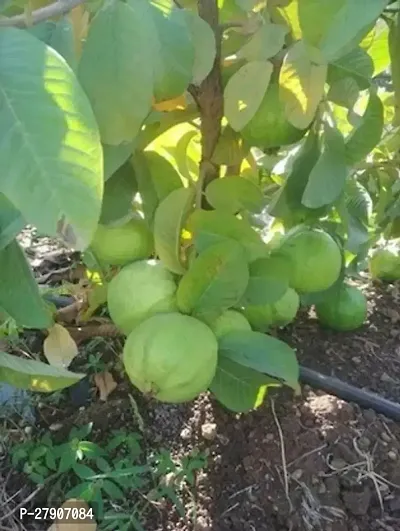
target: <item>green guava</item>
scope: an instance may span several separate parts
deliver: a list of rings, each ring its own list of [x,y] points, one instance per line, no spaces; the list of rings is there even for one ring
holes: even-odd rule
[[[343,285],[338,293],[315,305],[316,314],[321,324],[325,325],[337,331],[349,331],[354,330],[362,326],[367,317],[367,300],[363,293],[355,287],[347,285]]]
[[[339,277],[342,265],[342,258],[340,250],[338,246],[330,235],[320,229],[303,228],[283,238],[282,243],[275,251],[287,257],[291,260],[292,268],[290,278],[290,286],[300,293],[309,293],[323,291],[329,288],[336,282]]]
[[[126,266],[112,279],[108,287],[107,300],[110,317],[119,329],[127,336],[140,322],[156,313],[169,312],[176,310],[176,300],[175,295],[177,287],[172,275],[158,260],[142,260]]]
[[[400,279],[400,255],[399,250],[394,247],[387,248],[381,248],[376,250],[369,259],[369,272],[373,278],[391,282],[395,281]]]
[[[219,338],[229,332],[238,330],[251,331],[251,327],[247,319],[240,312],[233,310],[227,310],[221,314],[218,318],[211,323],[210,326],[216,337]]]
[[[99,225],[90,246],[92,251],[100,262],[105,264],[122,266],[132,262],[150,257],[153,252],[153,237],[151,231],[143,220],[137,219],[133,219],[126,223],[114,226]]]
[[[247,306],[244,310],[244,314],[253,328],[256,330],[264,332],[271,326],[278,327],[285,326],[294,320],[299,308],[300,302],[299,296],[295,290],[289,287],[288,289],[281,299],[272,304],[262,305],[255,305]]]
[[[218,345],[216,337],[208,326],[202,322],[192,317],[177,313],[155,315],[144,321],[130,333],[126,341],[123,352],[123,362],[128,376],[133,384],[142,392],[164,402],[177,403],[193,400],[200,393],[206,391],[213,379],[217,368]]]

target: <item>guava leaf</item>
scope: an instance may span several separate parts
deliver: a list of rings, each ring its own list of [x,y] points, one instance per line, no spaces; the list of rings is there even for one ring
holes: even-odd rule
[[[161,202],[156,211],[154,222],[154,239],[156,252],[164,266],[175,274],[183,274],[186,269],[182,262],[181,247],[181,235],[184,224],[193,206],[195,192],[193,188],[180,188],[173,191]]]
[[[252,305],[257,305],[272,304],[279,300],[286,292],[289,287],[289,281],[291,266],[286,257],[276,255],[265,258],[261,258],[249,264],[249,274],[250,272],[249,282],[242,300],[243,306]]]
[[[372,59],[374,68],[373,75],[374,77],[386,70],[390,65],[389,40],[389,28],[385,20],[379,19],[371,32],[370,40],[364,44],[362,41],[361,45]]]
[[[52,315],[42,298],[41,298],[37,284],[23,252],[15,239],[0,251],[1,274],[0,279],[0,306],[16,321],[18,325],[30,328],[49,328],[52,324]]]
[[[300,40],[302,37],[302,30],[300,26],[299,13],[299,0],[293,0],[290,2],[283,2],[283,5],[278,7],[276,11],[278,15],[276,18],[280,21],[284,21],[290,30],[292,35],[295,40]]]
[[[192,40],[194,47],[194,60],[192,76],[192,82],[194,85],[198,85],[205,79],[212,69],[216,55],[216,43],[214,33],[209,24],[195,13],[190,11],[184,11],[184,13],[188,27],[190,31]]]
[[[233,306],[240,300],[244,293],[249,279],[249,272],[243,247],[234,242],[227,241],[213,245],[205,250],[193,261],[188,270],[179,282],[177,293],[177,302],[179,310],[183,313],[192,314],[197,317],[216,317],[225,310]]]
[[[380,141],[382,134],[384,122],[383,109],[383,105],[379,97],[375,92],[371,91],[367,107],[362,118],[360,125],[354,129],[347,139],[346,144],[346,161],[349,166],[353,165],[366,157]]]
[[[300,129],[304,129],[308,127],[313,120],[318,106],[324,93],[324,87],[327,76],[327,63],[322,62],[318,62],[310,55],[310,51],[301,40],[290,47],[284,59],[282,67],[279,74],[280,92],[280,97],[285,107],[285,113],[288,120],[296,127]]]
[[[30,390],[37,392],[50,392],[68,387],[74,384],[84,377],[84,374],[75,373],[34,360],[24,359],[0,351],[0,382],[5,382],[18,388]]]
[[[271,63],[267,61],[251,61],[246,64],[231,76],[225,88],[224,95],[224,103],[225,115],[231,127],[236,131],[240,131],[252,118],[259,108],[270,82],[273,67]]]
[[[90,243],[99,219],[103,186],[102,151],[96,122],[86,96],[66,62],[51,48],[25,31],[13,28],[3,28],[0,33],[0,85],[1,89],[0,132],[0,165],[7,170],[0,175],[0,188],[27,221],[37,227],[39,231],[52,236],[60,236],[77,250],[82,250]],[[35,104],[31,105],[31,99],[27,95],[34,96]]]
[[[294,350],[288,344],[275,338],[262,333],[251,331],[232,331],[222,336],[219,340],[219,356],[226,357],[235,362],[279,380],[296,391],[299,389],[299,367]]]
[[[219,165],[234,166],[241,165],[243,161],[249,153],[249,147],[245,143],[240,134],[232,129],[228,124],[222,131],[220,135],[211,160],[214,164]]]
[[[76,343],[71,336],[67,329],[58,323],[54,323],[52,327],[49,329],[49,333],[45,340],[44,339],[43,350],[44,354],[50,364],[50,365],[61,368],[67,368],[78,354],[78,349]]]
[[[133,144],[129,143],[123,143],[125,144],[113,145],[103,144],[103,152],[104,174],[104,180],[106,181],[132,156],[133,152]]]
[[[117,171],[105,183],[100,221],[104,225],[109,224],[130,218],[133,212],[132,204],[134,196],[138,189],[135,174],[132,165],[129,160],[117,169]]]
[[[155,151],[148,150],[143,153],[143,155],[146,161],[150,176],[152,182],[159,201],[163,201],[169,194],[183,186],[183,184],[179,174],[171,163],[164,157]]]
[[[12,242],[17,235],[25,226],[25,222],[21,214],[7,198],[0,192],[0,250],[2,249]]]
[[[268,387],[281,387],[280,382],[260,373],[235,362],[225,356],[221,356],[218,361],[218,364],[215,376],[210,386],[210,390],[222,405],[235,412],[246,412],[257,408],[262,405],[266,395]]]
[[[58,52],[67,62],[74,71],[78,63],[75,48],[75,42],[74,29],[70,19],[66,15],[59,20],[55,21],[47,20],[41,23],[28,28],[28,31],[33,35]]]
[[[251,212],[258,213],[262,210],[265,205],[265,199],[261,190],[255,183],[243,177],[237,176],[228,176],[221,179],[216,179],[209,184],[206,189],[206,197],[208,202],[217,210],[221,210],[233,214],[243,210],[247,210]]]
[[[348,78],[350,77],[356,81],[360,89],[366,89],[370,86],[372,77],[374,72],[374,65],[372,60],[366,51],[359,47],[357,47],[330,64],[328,71],[328,82],[332,84],[337,81]]]
[[[299,22],[304,40],[309,44],[316,47],[320,44],[322,40],[329,30],[335,16],[345,3],[347,0],[300,0],[297,2],[298,6],[298,12]]]
[[[359,98],[360,90],[359,86],[354,78],[350,77],[345,77],[331,83],[330,88],[327,95],[327,99],[332,102],[339,106],[349,109],[353,109],[354,106]]]
[[[322,137],[322,150],[318,160],[310,172],[309,179],[303,194],[302,201],[303,205],[309,208],[319,208],[323,206],[332,204],[341,194],[344,188],[348,174],[346,159],[345,143],[342,134],[336,128],[332,127],[325,123],[324,128],[324,133]]]
[[[260,26],[260,27],[251,37],[248,41],[238,52],[238,57],[246,59],[248,61],[264,61],[276,55],[283,47],[288,28],[282,25],[278,24],[267,23]]]
[[[193,234],[195,247],[198,252],[202,252],[214,244],[224,241],[232,241],[241,244],[245,250],[250,262],[267,254],[267,249],[257,232],[253,229],[249,223],[230,214],[219,211],[213,211],[197,210],[188,218],[188,228]]]
[[[116,145],[126,142],[130,142],[135,138],[151,108],[154,81],[153,74],[154,62],[157,52],[153,39],[149,37],[153,28],[147,9],[139,0],[134,7],[122,2],[107,3],[97,13],[91,21],[79,65],[79,79],[89,98],[99,125],[102,141],[107,144]]]
[[[134,171],[139,193],[141,197],[142,202],[141,206],[146,220],[150,227],[153,225],[155,212],[159,203],[157,192],[152,181],[150,172],[146,158],[143,152],[137,151],[131,160]]]
[[[391,70],[393,87],[394,91],[395,101],[395,109],[396,121],[400,121],[400,56],[399,52],[400,46],[400,12],[399,12],[390,26],[389,39],[389,47],[391,62]]]

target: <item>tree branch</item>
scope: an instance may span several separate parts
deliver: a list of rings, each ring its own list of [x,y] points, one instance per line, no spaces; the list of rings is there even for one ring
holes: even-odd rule
[[[4,27],[11,26],[24,28],[28,26],[37,24],[53,17],[63,15],[67,13],[77,6],[86,2],[86,0],[59,0],[59,1],[43,7],[32,12],[28,20],[27,16],[24,14],[17,15],[7,18],[6,17],[0,18],[0,27]]]

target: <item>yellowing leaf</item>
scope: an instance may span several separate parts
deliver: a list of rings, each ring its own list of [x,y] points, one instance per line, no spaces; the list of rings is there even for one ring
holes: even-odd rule
[[[302,32],[300,26],[298,10],[299,11],[298,3],[299,5],[299,0],[294,0],[290,2],[284,2],[288,4],[288,5],[278,8],[278,12],[287,25],[290,29],[294,39],[300,39],[302,36]]]
[[[103,401],[107,401],[108,396],[116,389],[117,385],[112,375],[109,371],[103,371],[95,374],[94,379],[96,386],[99,391],[99,398]]]
[[[314,57],[310,57],[310,49],[305,46],[303,42],[296,42],[289,50],[284,60],[280,74],[280,96],[285,106],[285,112],[288,120],[296,127],[300,129],[304,129],[308,127],[313,120],[318,106],[324,93],[324,88],[327,75],[327,64],[323,62],[316,62]]]
[[[65,368],[69,366],[72,361],[78,354],[78,349],[76,344],[70,335],[67,329],[56,322],[49,330],[49,334],[44,342],[44,353],[50,364],[56,367]]]

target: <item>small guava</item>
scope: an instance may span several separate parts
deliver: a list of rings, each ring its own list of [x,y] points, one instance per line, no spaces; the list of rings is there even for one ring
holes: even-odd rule
[[[175,295],[177,287],[173,276],[158,260],[142,260],[125,266],[111,281],[108,287],[107,300],[110,317],[119,329],[127,336],[140,322],[156,313],[171,312],[176,310],[176,300]]]
[[[331,236],[322,230],[310,228],[304,228],[284,237],[281,244],[276,251],[290,259],[292,264],[290,280],[290,286],[300,293],[309,293],[323,291],[327,290],[338,280],[342,265],[342,258],[340,250],[338,246]]]
[[[112,265],[122,266],[132,262],[150,257],[153,252],[153,237],[151,231],[143,220],[139,219],[133,219],[128,222],[121,225],[109,226],[99,224],[96,231],[90,246],[92,251],[101,263]]]
[[[251,331],[251,327],[246,317],[239,312],[234,310],[228,310],[223,313],[215,320],[210,324],[210,327],[218,339],[227,333],[233,331]]]
[[[206,391],[213,379],[217,368],[218,346],[217,340],[214,334],[206,324],[192,317],[178,313],[168,313],[155,315],[144,321],[130,333],[125,343],[123,354],[123,361],[127,374],[131,381],[141,392],[164,402],[179,403],[192,400],[200,393]]]
[[[300,304],[300,300],[299,296],[295,290],[289,287],[285,294],[276,302],[272,304],[247,306],[244,310],[244,314],[253,328],[259,331],[267,331],[271,326],[278,327],[285,326],[294,320],[298,311]]]
[[[392,282],[400,279],[400,251],[394,247],[389,247],[387,248],[382,248],[375,250],[369,260],[368,267],[372,278],[383,280],[385,281]]]
[[[365,296],[360,290],[355,287],[344,284],[338,293],[315,305],[316,314],[321,324],[338,331],[349,331],[357,329],[363,325],[367,317],[367,301]]]

